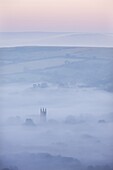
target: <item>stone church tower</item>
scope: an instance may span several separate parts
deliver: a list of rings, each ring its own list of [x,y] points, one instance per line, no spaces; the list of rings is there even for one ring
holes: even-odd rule
[[[40,122],[44,123],[45,121],[46,123],[47,110],[46,108],[41,108],[40,111]]]

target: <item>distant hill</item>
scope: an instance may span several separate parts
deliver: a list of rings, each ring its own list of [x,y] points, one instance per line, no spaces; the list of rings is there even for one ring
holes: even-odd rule
[[[113,34],[95,33],[81,33],[59,32],[53,33],[55,32],[25,32],[27,33],[21,32],[16,33],[11,32],[13,33],[0,33],[0,39],[1,39],[0,43],[0,47],[25,46],[68,46],[93,47],[113,47]]]

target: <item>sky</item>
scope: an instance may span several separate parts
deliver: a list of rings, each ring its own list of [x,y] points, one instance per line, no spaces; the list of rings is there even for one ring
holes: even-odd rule
[[[27,32],[31,31],[31,32],[35,31],[48,32],[98,32],[113,33],[113,0],[0,0],[0,32]]]

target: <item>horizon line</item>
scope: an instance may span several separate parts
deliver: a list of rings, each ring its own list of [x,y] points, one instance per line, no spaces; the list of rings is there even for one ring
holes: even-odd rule
[[[0,33],[68,33],[81,34],[113,34],[113,32],[81,32],[67,31],[0,31]]]

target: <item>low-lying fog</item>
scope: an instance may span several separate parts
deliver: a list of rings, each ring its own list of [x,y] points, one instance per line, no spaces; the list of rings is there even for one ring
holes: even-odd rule
[[[112,63],[111,57],[98,58],[94,57],[89,60],[89,56],[83,59],[77,60],[73,53],[73,60],[68,58],[68,62],[65,63],[65,57],[55,66],[53,61],[53,68],[50,59],[43,59],[46,67],[39,71],[35,63],[34,68],[32,58],[29,64],[26,60],[25,62],[28,68],[23,70],[24,63],[21,61],[12,62],[14,58],[7,63],[5,59],[4,66],[0,69],[5,71],[0,74],[1,79],[0,84],[0,115],[1,113],[0,122],[0,170],[46,170],[105,170],[113,170],[113,136],[112,132],[113,124],[113,100],[111,70],[110,68]],[[40,108],[44,111],[47,110],[46,115],[42,121],[40,114]],[[84,54],[89,53],[89,47]],[[86,67],[86,65],[90,66],[91,71]],[[40,62],[35,58],[36,62],[40,65]],[[96,54],[98,55],[101,53],[102,49]],[[22,66],[19,71],[18,64]],[[101,69],[105,66],[106,71]],[[81,70],[84,72],[86,74],[81,74]],[[94,75],[94,72],[98,73],[98,75]],[[10,70],[8,75],[7,69]],[[61,70],[61,74],[57,71]],[[74,69],[76,72],[72,73]],[[75,49],[75,51],[76,56],[77,54]],[[9,69],[11,66],[12,70]]]
[[[35,154],[40,153],[48,153],[52,155],[60,155],[68,157],[72,157],[79,160],[84,164],[88,165],[93,164],[93,165],[100,164],[98,165],[110,164],[111,166],[113,155],[113,137],[112,133],[113,123],[112,100],[113,94],[108,92],[92,89],[82,88],[84,89],[76,88],[77,89],[64,88],[36,89],[29,85],[12,85],[1,87],[1,96],[0,100],[1,104],[1,111],[2,115],[1,120],[0,137],[1,135],[0,150],[2,155],[18,154],[33,153]],[[42,123],[40,121],[40,107],[44,106],[47,110],[47,118],[46,122]],[[26,121],[28,118],[33,120],[33,124],[27,124]],[[22,168],[17,161],[15,164]],[[13,158],[16,162],[15,158]]]

